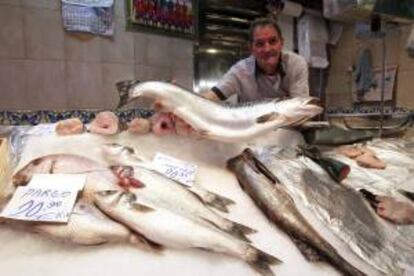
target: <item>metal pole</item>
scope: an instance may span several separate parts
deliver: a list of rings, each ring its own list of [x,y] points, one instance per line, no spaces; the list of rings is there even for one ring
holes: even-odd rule
[[[384,108],[385,102],[384,104],[385,92],[385,87],[386,59],[386,42],[385,38],[386,38],[385,32],[383,32],[382,35],[382,65],[381,84],[381,93],[380,112],[380,119],[379,138],[383,137],[382,136],[383,125],[384,117]]]

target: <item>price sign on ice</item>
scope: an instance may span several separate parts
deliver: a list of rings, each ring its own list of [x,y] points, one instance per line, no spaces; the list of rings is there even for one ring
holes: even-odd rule
[[[30,183],[26,186],[17,188],[12,198],[3,210],[0,216],[20,220],[58,222],[67,222],[71,213],[79,190],[82,189],[85,182],[85,176],[73,175],[35,175]],[[66,181],[70,185],[63,185]]]
[[[160,153],[156,153],[153,161],[158,171],[170,178],[189,186],[192,186],[194,182],[197,166],[193,164],[186,162],[164,154]]]

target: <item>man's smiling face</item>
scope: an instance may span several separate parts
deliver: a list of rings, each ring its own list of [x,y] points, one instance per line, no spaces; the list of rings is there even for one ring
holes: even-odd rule
[[[257,26],[254,30],[253,35],[253,40],[250,45],[250,49],[253,56],[256,58],[258,66],[267,74],[275,74],[276,70],[279,59],[283,46],[283,40],[276,29],[271,25],[265,25],[261,26]]]

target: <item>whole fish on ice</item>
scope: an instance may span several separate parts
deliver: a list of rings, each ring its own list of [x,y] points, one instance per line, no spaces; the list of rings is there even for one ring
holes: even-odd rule
[[[228,168],[235,173],[239,183],[243,189],[270,220],[287,233],[298,246],[298,248],[308,260],[313,261],[325,260],[333,264],[339,270],[349,276],[366,275],[343,258],[334,247],[321,236],[307,221],[297,208],[294,201],[283,184],[269,171],[265,167],[253,154],[250,150],[245,150],[242,154],[233,158],[228,161]]]
[[[102,157],[108,162],[113,165],[120,165],[127,166],[138,167],[156,172],[155,168],[151,161],[148,160],[139,155],[133,148],[114,143],[102,145]],[[190,187],[175,181],[175,185],[181,185],[185,189],[189,190],[200,198],[205,204],[223,212],[228,212],[227,206],[235,203],[232,200],[217,194],[213,193],[202,188],[196,185]]]
[[[208,208],[203,200],[185,186],[171,179],[152,169],[148,169],[143,167],[135,167],[130,175],[145,186],[137,189],[132,188],[129,190],[141,198],[145,198],[156,205],[197,220],[202,219],[235,236],[244,240],[248,241],[245,235],[256,232],[255,230],[238,223],[229,220],[221,216]],[[134,160],[133,152],[122,146],[117,144],[107,144],[103,146],[104,156],[109,160],[117,160],[123,165],[140,165],[141,163]],[[117,152],[119,155],[111,155]]]
[[[127,226],[134,231],[142,235],[149,240],[160,245],[173,248],[198,248],[229,255],[240,259],[248,263],[251,267],[264,275],[273,275],[269,265],[280,263],[279,259],[261,251],[251,245],[228,234],[207,223],[199,221],[195,221],[166,209],[155,206],[139,198],[132,193],[115,191],[103,191],[95,193],[95,203],[102,211],[115,220],[120,222]]]
[[[254,154],[268,169],[274,175],[287,187],[293,198],[301,200],[339,237],[347,243],[354,252],[369,264],[387,275],[403,275],[405,266],[414,266],[414,251],[410,242],[395,228],[378,218],[361,194],[351,188],[344,185],[340,185],[330,178],[318,165],[308,158],[304,157],[298,157],[295,148],[272,146],[253,149]]]
[[[192,126],[202,137],[227,142],[245,141],[256,137],[277,128],[300,124],[316,115],[321,113],[323,109],[315,104],[315,99],[310,97],[300,97],[279,101],[275,100],[261,103],[252,103],[241,106],[228,106],[208,100],[196,94],[170,83],[158,82],[153,81],[135,84],[130,88],[129,93],[130,99],[141,97],[148,97],[154,99],[158,110],[164,112],[171,112]]]

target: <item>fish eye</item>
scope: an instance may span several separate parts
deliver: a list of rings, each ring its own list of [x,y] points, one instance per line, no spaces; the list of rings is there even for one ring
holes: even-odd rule
[[[118,191],[114,190],[106,190],[102,191],[98,191],[97,194],[101,196],[107,196],[116,194]]]
[[[126,145],[125,149],[128,153],[133,154],[134,153],[134,149],[131,147],[127,147]]]

